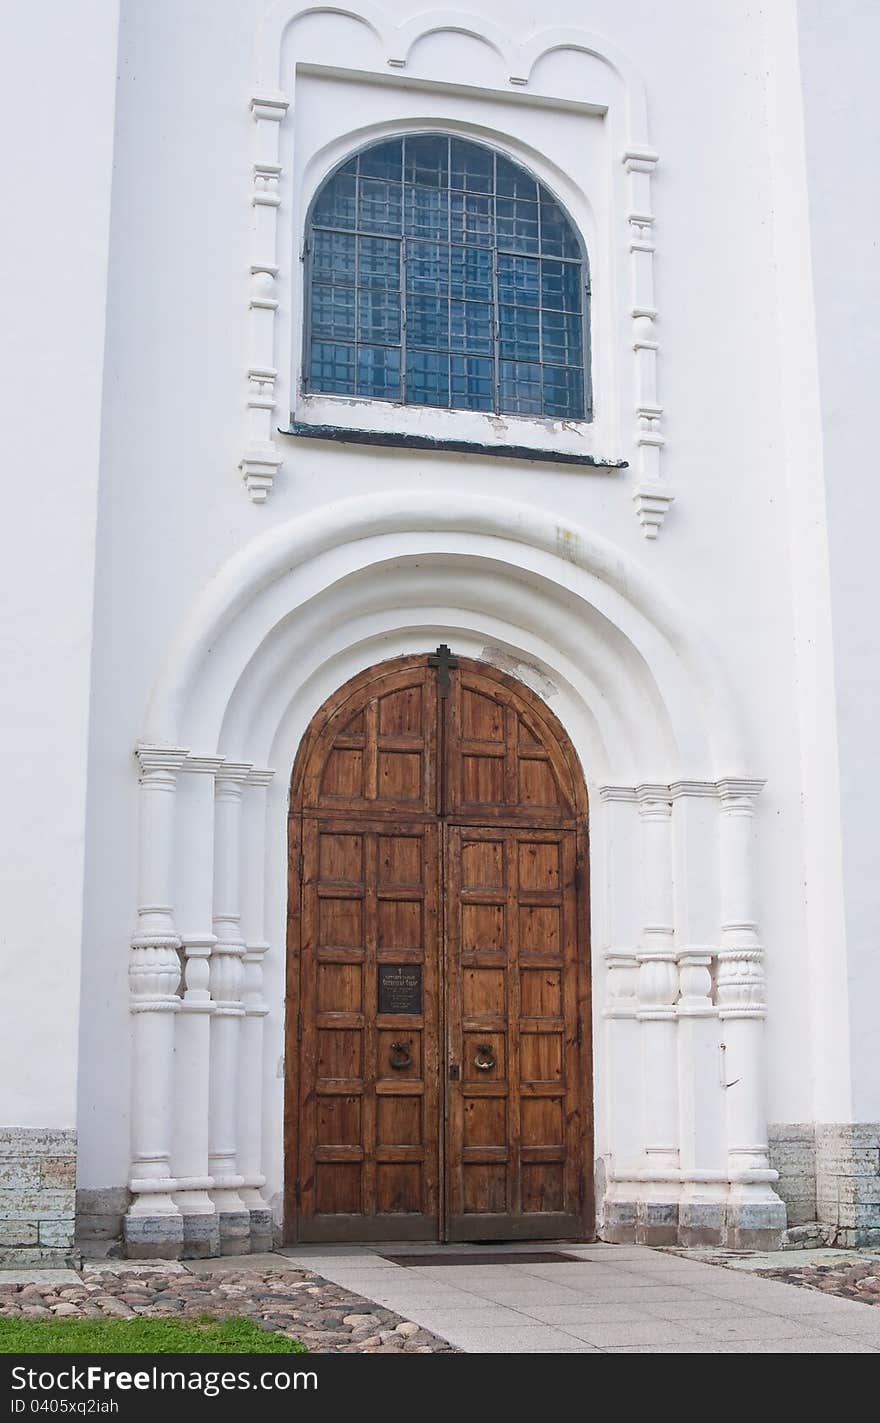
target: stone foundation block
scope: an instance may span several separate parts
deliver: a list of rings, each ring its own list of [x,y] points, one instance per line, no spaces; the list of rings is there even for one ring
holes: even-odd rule
[[[178,1214],[143,1216],[128,1214],[123,1219],[123,1233],[126,1256],[131,1259],[176,1259],[180,1257],[183,1244],[183,1217]]]
[[[250,1234],[250,1215],[248,1211],[241,1212],[222,1212],[218,1214],[220,1242],[220,1253],[224,1255],[245,1255],[251,1253]]]
[[[636,1227],[636,1243],[648,1245],[673,1245],[679,1243],[679,1203],[661,1203],[639,1202]]]
[[[75,1129],[0,1127],[0,1260],[12,1266],[35,1263],[69,1263],[73,1246],[77,1138]]]
[[[76,1194],[76,1221],[77,1239],[85,1245],[97,1242],[121,1241],[123,1232],[123,1218],[131,1202],[131,1194],[126,1187],[80,1190]]]
[[[253,1208],[249,1210],[250,1226],[250,1236],[249,1245],[250,1253],[254,1254],[272,1251],[274,1242],[274,1230],[271,1210],[267,1209]]]
[[[209,1214],[183,1214],[183,1235],[181,1258],[186,1259],[209,1258],[217,1256],[221,1253],[220,1219],[216,1212]]]
[[[603,1222],[600,1234],[602,1240],[612,1243],[625,1244],[635,1243],[637,1216],[637,1207],[635,1202],[614,1201],[605,1203],[603,1215]]]
[[[723,1238],[725,1223],[725,1206],[723,1201],[716,1202],[683,1202],[679,1209],[678,1243],[683,1246],[708,1246],[717,1245]]]

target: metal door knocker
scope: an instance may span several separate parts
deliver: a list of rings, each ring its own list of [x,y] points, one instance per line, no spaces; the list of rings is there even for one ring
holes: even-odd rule
[[[496,1064],[496,1060],[492,1048],[490,1044],[479,1044],[476,1053],[474,1060],[474,1064],[477,1069],[483,1071],[491,1070]]]
[[[409,1044],[399,1041],[393,1043],[391,1046],[390,1056],[389,1060],[391,1068],[396,1069],[403,1069],[411,1065],[413,1060],[409,1050]]]

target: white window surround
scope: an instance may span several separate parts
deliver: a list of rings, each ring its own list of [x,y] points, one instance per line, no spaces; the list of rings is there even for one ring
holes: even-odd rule
[[[412,435],[490,447],[518,446],[541,454],[585,457],[587,477],[629,460],[636,480],[611,470],[630,490],[644,535],[655,538],[673,496],[661,473],[661,414],[656,387],[657,352],[650,179],[658,158],[648,143],[643,89],[628,63],[605,43],[579,31],[543,31],[517,46],[482,17],[448,12],[424,15],[397,27],[372,5],[361,3],[344,13],[279,1],[264,18],[257,42],[255,89],[250,102],[257,132],[252,192],[251,284],[246,437],[240,467],[251,499],[263,503],[285,458],[297,459],[297,443],[279,431],[289,410],[292,422],[407,437]],[[335,165],[364,144],[387,135],[432,129],[457,132],[491,144],[528,168],[558,197],[583,235],[591,263],[593,419],[564,421],[410,406],[365,398],[301,392],[303,293],[302,243],[305,219],[312,196]],[[585,174],[583,165],[527,141],[549,111],[568,111],[603,159],[601,169]],[[300,115],[322,81],[357,85],[357,105],[337,107],[336,131],[304,133]],[[339,68],[339,54],[358,56],[358,70]],[[361,122],[342,134],[337,125],[353,112]],[[628,239],[628,263],[621,260],[622,243]],[[627,346],[635,360],[623,369]]]

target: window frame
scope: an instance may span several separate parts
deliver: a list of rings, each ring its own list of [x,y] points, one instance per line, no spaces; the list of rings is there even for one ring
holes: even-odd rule
[[[311,197],[304,219],[302,250],[303,293],[300,395],[308,401],[325,400],[426,413],[431,412],[490,421],[509,420],[544,428],[562,425],[593,427],[595,418],[592,361],[592,284],[589,252],[581,229],[549,184],[516,156],[499,147],[456,130],[432,127],[407,129],[384,135],[346,153],[321,179]],[[400,342],[386,348],[400,352],[400,395],[394,396],[325,391],[311,384],[312,313],[314,284],[313,255],[314,211],[323,193],[342,168],[371,149],[409,138],[441,138],[470,144],[493,157],[493,202],[497,195],[497,159],[502,158],[535,181],[538,192],[539,225],[542,189],[556,206],[577,245],[578,257],[554,257],[538,252],[515,251],[494,240],[480,249],[491,253],[493,326],[491,359],[493,367],[493,408],[411,401],[406,399],[406,360],[407,242],[413,238],[402,229],[400,234],[362,231],[359,227],[335,228],[320,224],[318,230],[338,233],[355,238],[364,237],[398,241],[400,252]],[[514,411],[501,409],[501,371],[498,272],[498,255],[545,261],[556,261],[579,266],[581,363],[573,368],[539,360],[521,362],[538,366],[542,373],[548,369],[580,369],[583,376],[584,414],[572,415]],[[352,345],[356,354],[359,345],[382,344],[359,340],[356,325]],[[448,249],[469,244],[454,242],[451,237],[443,239],[422,238],[441,241]],[[405,163],[401,178],[401,197],[405,203]],[[450,351],[444,354],[466,356],[473,353]],[[448,176],[443,192],[452,191]],[[538,302],[539,318],[545,308]]]

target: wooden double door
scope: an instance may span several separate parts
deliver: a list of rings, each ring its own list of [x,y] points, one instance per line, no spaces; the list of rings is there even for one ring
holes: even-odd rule
[[[286,1117],[286,1231],[291,1240],[458,1240],[592,1237],[592,1121],[585,787],[573,748],[548,708],[523,685],[484,664],[454,658],[439,648],[437,654],[382,664],[342,688],[318,713],[296,759],[291,792]]]

